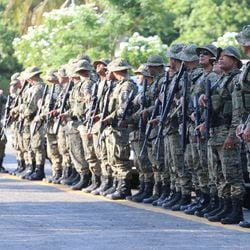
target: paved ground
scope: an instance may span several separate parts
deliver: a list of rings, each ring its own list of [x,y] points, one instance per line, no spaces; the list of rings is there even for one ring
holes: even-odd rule
[[[7,250],[18,250],[29,249],[42,250],[81,249],[85,250],[114,249],[122,250],[133,249],[143,250],[148,249],[180,249],[185,250],[193,249],[197,250],[206,249],[250,249],[250,230],[244,229],[237,226],[223,226],[219,223],[209,223],[204,219],[193,216],[187,216],[180,212],[173,212],[141,204],[137,204],[127,201],[121,201],[113,202],[101,197],[94,196],[76,191],[72,191],[67,187],[59,185],[51,185],[41,182],[24,181],[6,174],[1,174],[0,181],[0,249]],[[15,159],[12,152],[8,147],[5,166],[9,169],[14,169]],[[246,217],[250,218],[250,211],[245,211]]]

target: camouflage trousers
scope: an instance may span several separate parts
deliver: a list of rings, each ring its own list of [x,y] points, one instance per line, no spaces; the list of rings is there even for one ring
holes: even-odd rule
[[[175,168],[174,167],[173,160],[171,156],[171,149],[170,151],[171,146],[169,138],[169,136],[165,135],[164,138],[164,159],[165,169],[168,169],[170,178],[170,188],[171,190],[175,190],[178,192],[180,192],[181,191],[180,180],[178,176]]]
[[[250,177],[250,142],[246,142],[248,143],[245,143],[246,150],[247,162],[247,167],[249,175]]]
[[[85,158],[83,146],[83,144],[78,127],[80,124],[80,122],[74,122],[72,121],[68,123],[68,127],[67,132],[68,130],[68,137],[67,135],[68,141],[69,151],[70,155],[73,165],[78,173],[83,174],[89,174],[90,171],[89,170],[88,163]]]
[[[63,168],[71,166],[72,164],[70,156],[68,143],[68,139],[66,131],[66,126],[62,126],[62,124],[59,128],[57,139],[58,141],[58,149],[60,156],[61,154],[62,159],[62,163],[61,163]]]
[[[111,166],[108,160],[108,156],[107,145],[108,142],[107,135],[109,132],[109,128],[105,128],[102,132],[99,139],[99,135],[98,133],[94,133],[93,136],[94,145],[97,156],[100,162],[102,176],[107,176],[111,177],[113,175],[113,171]]]
[[[114,128],[110,125],[105,131],[107,151],[107,158],[110,165],[112,169],[113,175],[119,179],[131,179],[132,177],[131,170],[132,164],[130,160],[129,159],[130,155],[129,136],[130,130],[127,128]]]
[[[192,185],[191,176],[187,167],[186,161],[182,151],[181,142],[181,136],[176,132],[177,133],[168,134],[169,146],[171,161],[172,161],[173,171],[177,174],[178,180],[179,178],[178,183],[180,184],[182,195],[187,195],[191,194]],[[185,164],[185,169],[183,165],[183,164]]]
[[[134,160],[133,158],[134,165],[136,168],[139,174],[139,180],[143,182],[152,182],[154,181],[152,167],[149,160],[148,156],[147,147],[141,157],[140,154],[144,139],[144,135],[142,134],[140,140],[139,137],[139,131],[132,131],[129,136],[130,140],[131,149],[133,150],[134,154]]]
[[[221,170],[223,177],[217,179],[218,196],[226,198],[233,197],[242,200],[244,195],[245,190],[244,188],[243,173],[242,168],[240,162],[240,153],[239,142],[235,142],[235,147],[232,149],[224,149],[223,146],[224,142],[228,135],[228,130],[226,126],[221,126],[210,129],[210,135],[209,144],[211,148],[211,156],[216,155],[221,162],[221,166]],[[218,163],[217,166],[218,168],[220,166]],[[217,176],[218,177],[220,173],[218,173]]]
[[[0,158],[2,161],[5,155],[5,151],[7,140],[6,135],[4,133],[1,135],[0,142]]]
[[[101,167],[97,156],[95,152],[94,143],[92,134],[90,135],[87,134],[87,130],[86,126],[82,125],[81,124],[78,128],[82,140],[85,158],[85,159],[88,163],[89,169],[93,175],[100,176],[101,176]]]
[[[148,158],[152,166],[152,170],[154,175],[154,179],[155,183],[160,182],[162,182],[163,185],[169,185],[170,183],[170,177],[168,168],[165,168],[164,155],[164,142],[163,138],[161,138],[159,143],[161,143],[159,145],[155,144],[155,139],[153,140],[148,140],[147,145]],[[159,148],[159,156],[157,160],[157,151]]]
[[[58,142],[58,138],[56,134],[53,134],[47,133],[47,151],[48,157],[51,161],[52,165],[52,175],[53,175],[57,172],[61,172],[62,170],[62,157],[59,151]]]
[[[37,165],[43,165],[45,161],[46,152],[45,151],[45,131],[44,126],[41,126],[38,130],[30,139],[30,148],[32,152],[31,156],[29,153],[30,160],[29,158],[29,162],[32,162],[33,157]],[[34,123],[31,123],[31,129],[34,125]]]
[[[35,160],[34,154],[32,150],[31,149],[31,141],[30,126],[30,122],[26,121],[25,120],[21,133],[19,131],[18,136],[18,146],[21,150],[22,149],[24,161],[25,161],[26,166],[28,165],[32,165],[32,164]]]

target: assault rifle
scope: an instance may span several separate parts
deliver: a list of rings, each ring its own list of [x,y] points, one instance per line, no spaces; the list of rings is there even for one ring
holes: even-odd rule
[[[124,121],[126,117],[126,116],[131,105],[131,101],[132,102],[134,97],[133,95],[134,91],[132,90],[131,90],[127,99],[126,105],[125,106],[121,117],[118,122],[118,127],[120,127],[123,120]]]
[[[52,84],[52,87],[51,92],[49,97],[48,106],[48,113],[46,119],[46,126],[51,119],[52,117],[51,111],[54,109],[55,104],[54,95],[56,84]]]
[[[73,81],[70,80],[67,85],[63,96],[62,102],[60,108],[59,114],[57,119],[55,123],[54,132],[57,136],[59,129],[59,127],[61,123],[61,118],[62,120],[61,116],[64,112],[66,105],[67,100],[69,96],[69,93],[71,89],[73,86]]]
[[[105,95],[103,108],[100,119],[100,123],[98,133],[99,133],[98,136],[98,141],[97,146],[101,145],[100,144],[101,135],[104,127],[103,121],[108,114],[108,110],[109,98],[110,94],[111,94],[113,82],[111,81],[109,81],[109,83],[106,94]]]
[[[188,74],[186,70],[184,73],[183,79],[184,77],[183,86],[183,94],[182,111],[182,125],[181,142],[181,146],[183,154],[183,160],[182,171],[184,174],[185,170],[185,154],[187,139],[187,107],[188,83]]]
[[[166,103],[163,107],[162,111],[158,125],[158,129],[157,136],[155,142],[158,146],[157,149],[157,159],[159,159],[160,143],[160,141],[165,123],[169,115],[171,107],[173,103],[174,97],[176,93],[178,85],[184,73],[185,67],[183,62],[173,84],[172,86],[171,84],[171,89],[169,89],[167,98],[166,99]]]
[[[146,98],[147,84],[147,80],[145,79],[143,83],[143,88],[141,100],[140,105],[140,110],[139,108],[140,113],[143,111],[146,106]],[[145,123],[141,114],[140,115],[139,123],[138,127],[139,129],[139,133],[138,137],[140,141],[141,138],[141,134],[142,132],[145,128]]]
[[[205,90],[205,96],[206,100],[205,111],[205,138],[207,142],[208,142],[210,135],[209,137],[210,123],[211,117],[210,119],[211,113],[211,98],[210,94],[211,86],[211,81],[209,80],[206,81]]]
[[[93,89],[92,90],[91,100],[90,107],[88,111],[89,111],[89,115],[87,121],[87,130],[89,134],[91,132],[94,120],[93,112],[96,110],[97,106],[98,99],[97,95],[98,87],[100,81],[97,81],[94,85]]]
[[[195,113],[195,128],[196,128],[200,125],[201,121],[201,114],[199,105],[198,100],[198,95],[196,94],[193,99],[193,105]],[[201,135],[199,130],[195,129],[195,135],[197,139],[198,147],[200,147],[200,141]]]
[[[239,136],[242,137],[243,134],[247,126],[250,121],[250,113],[249,113],[247,118],[243,125],[242,126],[240,130]]]
[[[161,102],[159,97],[163,94],[165,96],[167,89],[167,83],[166,78],[165,80],[161,86],[161,88],[157,98],[154,105],[154,109],[153,110],[150,118],[148,122],[147,123],[146,128],[144,141],[141,149],[139,157],[140,156],[141,158],[143,154],[146,146],[146,144],[151,133],[153,126],[151,122],[151,121],[155,119],[159,113]],[[162,106],[162,110],[164,109]]]
[[[48,86],[47,83],[44,89],[42,97],[41,104],[38,109],[36,113],[36,116],[40,116],[42,111],[42,107],[44,106],[46,97],[48,90]],[[42,125],[43,122],[41,121],[36,121],[33,128],[32,133],[31,131],[31,136],[34,136],[37,131],[39,130]]]

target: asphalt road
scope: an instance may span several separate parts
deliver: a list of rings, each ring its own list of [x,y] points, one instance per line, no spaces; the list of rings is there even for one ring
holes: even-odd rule
[[[241,228],[236,225],[224,226],[219,223],[210,223],[205,219],[186,215],[181,212],[174,212],[142,204],[138,204],[127,201],[111,201],[105,198],[95,196],[78,191],[71,191],[70,188],[59,185],[53,185],[42,182],[33,182],[21,180],[6,174],[0,174],[0,250],[21,250],[26,249],[45,250],[84,249],[98,249],[119,250],[136,249],[140,250],[167,249],[195,250],[208,249],[245,249],[250,250],[250,230]],[[13,152],[8,145],[5,161],[6,168],[10,170],[15,168],[15,158]],[[244,211],[246,217],[250,219],[250,211]]]

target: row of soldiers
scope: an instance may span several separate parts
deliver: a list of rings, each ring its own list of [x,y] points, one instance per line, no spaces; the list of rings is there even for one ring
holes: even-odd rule
[[[134,71],[138,84],[131,79],[128,73],[131,68],[125,60],[120,58],[112,60],[102,59],[94,62],[92,66],[88,57],[77,58],[55,70],[49,71],[45,78],[50,87],[44,83],[40,76],[42,72],[36,67],[27,68],[24,72],[14,74],[11,80],[10,95],[7,101],[4,129],[10,123],[13,133],[13,145],[16,151],[18,166],[13,174],[29,180],[41,180],[45,178],[44,165],[46,157],[52,162],[52,176],[46,180],[51,183],[71,185],[72,190],[79,190],[96,195],[103,195],[110,199],[124,199],[151,204],[175,211],[183,211],[188,214],[206,217],[209,221],[220,222],[224,224],[236,224],[243,220],[243,199],[245,191],[240,150],[241,146],[247,148],[248,166],[250,171],[249,149],[250,63],[246,64],[243,70],[239,50],[231,45],[222,49],[210,44],[200,47],[193,45],[173,44],[167,53],[169,60],[168,71],[160,55],[149,55],[147,62]],[[250,57],[250,25],[247,25],[236,37],[246,54]],[[131,194],[132,165],[138,169],[140,186],[138,193]],[[133,163],[130,159],[131,149],[134,153]],[[248,222],[242,222],[242,226],[249,227]],[[191,196],[193,189],[196,195],[193,200]]]

